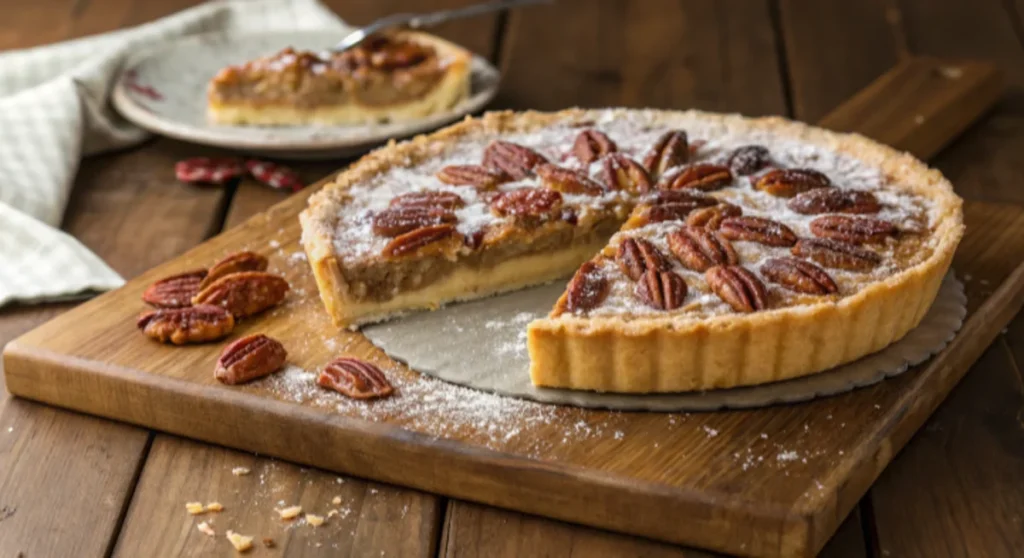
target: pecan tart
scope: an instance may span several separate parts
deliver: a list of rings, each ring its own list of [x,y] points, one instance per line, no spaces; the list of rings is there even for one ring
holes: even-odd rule
[[[425,33],[405,31],[369,39],[360,45],[342,53],[299,52],[289,47],[274,55],[222,69],[210,82],[207,94],[209,119],[214,123],[240,125],[357,124],[418,119],[448,109],[466,97],[469,92],[471,55],[465,49]]]
[[[527,326],[532,381],[541,386],[635,393],[688,391],[765,383],[823,371],[886,347],[917,325],[933,301],[963,231],[961,201],[941,174],[911,157],[857,135],[837,134],[779,118],[754,119],[709,113],[614,109],[492,114],[371,153],[315,196],[301,217],[304,243],[326,308],[337,324],[350,327],[409,311],[519,288],[574,274],[550,315]]]

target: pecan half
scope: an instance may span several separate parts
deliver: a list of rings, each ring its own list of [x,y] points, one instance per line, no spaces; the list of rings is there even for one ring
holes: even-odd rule
[[[731,240],[741,240],[752,241],[771,246],[789,247],[794,245],[797,241],[796,235],[790,228],[783,224],[766,218],[750,216],[740,216],[738,217],[729,217],[722,220],[719,230],[723,236]]]
[[[635,281],[648,270],[662,271],[671,268],[670,263],[660,250],[649,241],[641,238],[627,238],[619,244],[616,254],[616,259],[623,272],[631,279]]]
[[[441,182],[451,185],[470,185],[482,190],[491,190],[503,183],[511,181],[511,177],[502,170],[490,168],[480,165],[449,165],[439,170],[435,175]]]
[[[727,161],[728,166],[732,169],[735,174],[745,176],[753,174],[767,167],[771,162],[769,150],[765,147],[760,145],[748,145],[737,148],[729,157]]]
[[[638,281],[635,291],[637,297],[651,307],[661,310],[673,310],[682,306],[687,294],[688,288],[683,278],[673,271],[660,271],[651,269],[645,272]]]
[[[723,220],[729,217],[737,217],[742,215],[742,209],[738,206],[723,201],[721,204],[709,207],[694,210],[688,217],[686,221],[687,225],[707,228],[713,230],[719,229]]]
[[[543,163],[535,166],[534,171],[540,178],[544,186],[552,190],[570,194],[582,194],[594,196],[602,194],[604,190],[600,184],[588,177],[585,173],[548,163]]]
[[[712,291],[722,300],[728,304],[737,312],[751,312],[762,310],[767,307],[768,296],[764,284],[750,271],[740,266],[734,265],[713,267],[705,272],[705,278]]]
[[[766,261],[760,269],[762,275],[768,280],[794,292],[816,295],[826,295],[838,292],[838,287],[828,273],[812,263],[792,257],[773,258]]]
[[[761,176],[754,184],[755,188],[777,197],[792,197],[800,193],[818,188],[832,187],[828,177],[822,173],[809,169],[774,169]]]
[[[214,373],[216,379],[222,383],[230,385],[236,385],[266,376],[280,369],[284,366],[287,355],[286,350],[280,342],[263,334],[253,334],[239,339],[231,343],[224,348],[217,362]]]
[[[458,238],[455,226],[451,224],[441,224],[418,228],[396,237],[387,244],[382,252],[386,257],[395,258],[415,253],[425,255],[423,249],[429,246],[438,252],[443,251],[450,246],[452,242],[457,241],[460,245],[462,240]]]
[[[567,286],[566,293],[566,311],[573,313],[591,310],[600,304],[608,295],[610,287],[607,279],[593,261],[586,261],[577,271]]]
[[[572,151],[577,160],[578,160],[586,166],[605,155],[617,151],[617,146],[605,133],[592,129],[588,129],[580,132],[575,139]]]
[[[869,192],[836,188],[818,188],[798,194],[787,202],[788,208],[797,213],[808,215],[827,213],[844,213],[865,214],[876,213],[881,210],[881,205],[873,194]]]
[[[514,180],[521,180],[529,176],[537,165],[546,161],[544,157],[535,151],[524,146],[507,141],[495,140],[488,145],[483,154],[482,164],[486,167],[504,172]]]
[[[653,177],[659,177],[668,170],[686,163],[689,159],[688,137],[685,131],[669,131],[660,136],[653,147],[644,157],[643,164]]]
[[[602,166],[603,178],[610,190],[625,190],[634,194],[646,193],[652,189],[652,180],[646,169],[634,160],[621,153],[613,153],[603,159]]]
[[[213,266],[199,285],[200,290],[224,276],[234,273],[249,271],[265,271],[268,266],[268,262],[267,258],[259,254],[249,251],[242,251],[227,256],[218,262]]]
[[[153,306],[165,308],[176,308],[188,306],[192,304],[191,300],[199,290],[203,280],[208,274],[207,270],[201,269],[167,277],[152,284],[145,290],[141,297],[144,302]]]
[[[685,226],[667,235],[667,241],[670,249],[684,266],[694,271],[703,272],[716,265],[734,265],[738,263],[738,258],[730,242],[719,233],[703,227]]]
[[[790,249],[794,255],[811,259],[824,267],[854,271],[866,272],[871,270],[881,263],[882,257],[876,253],[854,245],[839,241],[827,239],[801,239]]]
[[[280,303],[289,289],[289,283],[281,277],[266,272],[248,271],[224,276],[201,290],[193,299],[193,304],[209,304],[223,307],[236,318],[244,318],[266,310]]]
[[[214,341],[229,335],[235,324],[234,317],[223,307],[208,305],[196,305],[182,308],[164,308],[144,313],[137,321],[137,326],[147,336],[165,343],[169,342],[176,345]]]
[[[724,166],[706,163],[698,163],[689,166],[667,175],[663,176],[656,186],[658,189],[665,190],[693,189],[701,191],[710,191],[719,189],[729,185],[734,180],[729,168]]]
[[[555,217],[561,213],[563,201],[561,193],[545,188],[523,188],[500,193],[491,200],[490,207],[493,214],[504,217],[508,216],[523,220],[532,221]]]
[[[397,196],[390,201],[389,207],[394,208],[414,208],[430,210],[439,210],[452,211],[464,207],[465,203],[461,197],[453,192],[441,191],[428,191],[421,191],[411,192]]]
[[[341,357],[330,362],[318,376],[317,382],[319,386],[333,390],[350,398],[363,400],[386,397],[392,394],[394,390],[381,370],[376,366],[363,360],[351,357]]]
[[[863,217],[854,217],[846,215],[825,215],[812,220],[809,225],[811,232],[816,236],[856,244],[884,242],[888,238],[896,236],[899,231],[897,227],[891,222],[879,219]]]
[[[397,206],[385,209],[374,214],[372,221],[372,228],[375,234],[386,237],[395,237],[419,228],[435,225],[455,223],[458,219],[453,210],[442,208],[409,207]]]

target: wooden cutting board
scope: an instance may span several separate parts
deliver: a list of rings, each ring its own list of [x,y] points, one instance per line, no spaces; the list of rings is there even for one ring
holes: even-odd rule
[[[887,464],[1021,306],[1024,294],[1024,208],[980,203],[966,204],[967,232],[953,265],[968,289],[969,315],[961,331],[941,355],[899,377],[852,393],[798,405],[718,413],[674,414],[609,412],[542,405],[484,394],[427,379],[392,362],[359,334],[334,330],[322,309],[298,241],[300,232],[296,217],[313,187],[251,220],[28,333],[5,347],[4,368],[10,393],[185,436],[372,479],[593,526],[732,553],[763,556],[806,556],[817,552]],[[144,309],[139,297],[148,284],[166,275],[210,264],[225,254],[243,249],[261,251],[294,286],[286,304],[259,318],[243,322],[233,337],[262,331],[281,340],[289,351],[290,367],[272,378],[239,388],[216,383],[211,370],[224,343],[177,348],[154,343],[137,332],[134,318]],[[968,125],[996,100],[1001,86],[993,68],[985,64],[913,60],[895,69],[823,121],[839,130],[857,130],[927,158]],[[311,385],[313,371],[341,353],[365,357],[383,366],[396,381],[399,395],[377,403],[353,402]]]

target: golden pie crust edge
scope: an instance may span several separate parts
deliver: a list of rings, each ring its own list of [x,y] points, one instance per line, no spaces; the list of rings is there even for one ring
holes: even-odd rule
[[[726,133],[760,129],[844,153],[883,170],[899,188],[930,200],[935,206],[934,250],[929,258],[836,302],[827,301],[747,314],[731,314],[697,320],[678,317],[630,319],[566,316],[536,320],[527,327],[532,382],[540,386],[629,393],[680,392],[762,384],[816,373],[858,359],[898,340],[919,323],[934,300],[963,232],[962,202],[946,178],[917,159],[856,134],[839,134],[778,117],[751,118],[715,113],[644,110],[653,117],[652,124],[671,123],[681,115],[722,125]],[[301,216],[303,243],[326,309],[337,326],[350,326],[396,315],[397,310],[367,316],[364,303],[352,298],[330,234],[349,188],[393,166],[409,166],[442,152],[447,143],[463,136],[500,131],[526,130],[564,121],[582,121],[597,117],[603,112],[571,109],[553,113],[496,111],[402,143],[392,142],[360,160],[314,196]]]
[[[450,109],[470,96],[472,55],[468,50],[438,37],[425,33],[413,31],[403,31],[398,34],[399,38],[407,39],[433,47],[439,57],[447,61],[443,76],[425,95],[419,98],[380,106],[366,105],[350,100],[344,103],[305,108],[288,104],[256,104],[244,101],[230,102],[215,100],[208,94],[207,103],[207,117],[210,122],[223,125],[349,125],[382,122],[403,122],[424,118]]]

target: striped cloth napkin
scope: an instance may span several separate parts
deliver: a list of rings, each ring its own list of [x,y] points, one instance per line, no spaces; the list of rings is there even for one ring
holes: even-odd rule
[[[110,91],[127,54],[140,47],[180,37],[214,30],[244,33],[256,31],[318,29],[345,24],[316,0],[219,0],[138,27],[37,48],[0,53],[0,251],[0,305],[77,298],[122,285],[122,278],[82,244],[59,229],[81,157],[142,142],[148,134],[120,118],[108,104]]]

